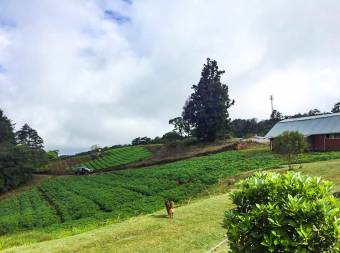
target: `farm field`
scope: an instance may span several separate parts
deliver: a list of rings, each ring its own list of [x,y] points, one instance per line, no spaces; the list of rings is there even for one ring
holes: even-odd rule
[[[220,225],[225,209],[231,207],[227,193],[209,198],[201,199],[190,204],[176,208],[175,218],[172,220],[166,219],[164,210],[148,215],[131,218],[120,223],[110,225],[84,233],[60,239],[33,244],[29,246],[9,249],[3,252],[33,253],[44,252],[54,253],[69,252],[158,252],[205,252],[221,241],[226,231]]]
[[[139,146],[135,146],[133,147],[127,147],[111,149],[105,152],[102,157],[89,161],[86,162],[78,165],[82,165],[94,170],[98,170],[117,166],[126,164],[144,159],[151,156],[152,154],[150,151],[143,147]]]
[[[176,208],[174,220],[165,219],[164,210],[147,215],[131,218],[120,223],[108,225],[85,233],[55,240],[37,243],[27,246],[9,249],[3,252],[103,252],[206,252],[224,239],[223,236],[226,231],[221,227],[221,223],[223,216],[225,210],[232,207],[228,194],[220,194],[213,196],[194,200],[192,203]],[[305,174],[317,176],[321,176],[332,180],[338,188],[340,184],[340,170],[338,169],[340,165],[340,160],[332,160],[305,164],[297,170]],[[226,252],[227,247],[227,243],[223,243],[215,252]]]
[[[40,169],[41,172],[47,172],[55,174],[63,174],[73,172],[74,169],[82,165],[94,170],[100,170],[127,164],[134,162],[140,161],[151,156],[152,156],[152,152],[145,148],[141,146],[134,146],[130,147],[112,148],[103,152],[101,157],[95,159],[91,159],[90,155],[77,156],[62,160],[53,161],[48,164],[46,168]]]
[[[139,215],[155,212],[163,207],[164,198],[173,198],[177,204],[199,195],[208,193],[208,188],[223,179],[241,172],[258,169],[274,168],[285,164],[284,160],[265,149],[252,149],[254,150],[231,151],[153,167],[146,169],[120,171],[115,173],[109,173],[84,177],[69,177],[49,180],[34,188],[15,197],[9,198],[0,202],[0,231],[2,235],[0,242],[2,248],[34,242],[36,240],[46,240],[53,239],[54,233],[57,238],[86,231],[91,229],[109,220],[113,222]],[[329,153],[310,153],[302,155],[299,159],[304,162],[309,162],[334,159],[340,159],[340,152],[331,152]],[[36,236],[32,236],[29,231],[34,231]],[[9,233],[14,233],[13,238]]]
[[[45,166],[36,170],[36,172],[46,173],[57,174],[64,174],[70,171],[72,167],[78,164],[84,163],[92,159],[89,155],[81,155],[79,156],[75,156],[69,157],[66,159],[59,159],[52,161],[51,161]]]

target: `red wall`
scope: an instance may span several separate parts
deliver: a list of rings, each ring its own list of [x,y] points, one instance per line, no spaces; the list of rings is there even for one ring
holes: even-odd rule
[[[340,150],[340,139],[328,139],[326,135],[314,135],[310,137],[311,143],[311,149],[317,151],[323,151]]]

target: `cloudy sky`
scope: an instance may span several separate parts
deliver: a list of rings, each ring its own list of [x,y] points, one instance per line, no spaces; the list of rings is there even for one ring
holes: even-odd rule
[[[207,57],[217,60],[221,69],[227,70],[222,80],[229,85],[231,97],[237,101],[231,112],[231,118],[268,118],[270,113],[269,95],[274,95],[275,108],[285,114],[292,114],[316,108],[328,112],[336,101],[340,101],[340,2],[336,0],[331,1],[295,0],[274,1],[178,0],[50,0],[0,0],[0,107],[16,124],[17,128],[27,121],[44,138],[46,149],[60,149],[64,154],[88,149],[93,144],[108,145],[128,143],[136,136],[158,136],[169,130],[168,119],[180,115],[184,102],[191,92],[190,87],[199,80],[201,69]]]

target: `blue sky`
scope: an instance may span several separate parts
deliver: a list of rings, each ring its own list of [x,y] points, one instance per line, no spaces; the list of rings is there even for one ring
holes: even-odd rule
[[[136,136],[147,136],[154,137],[170,130],[167,120],[180,114],[185,101],[190,94],[190,87],[198,81],[202,67],[207,57],[217,60],[221,69],[227,70],[222,80],[229,85],[230,95],[237,102],[231,110],[231,118],[267,118],[270,113],[269,95],[274,95],[274,107],[287,115],[316,108],[327,112],[340,98],[339,80],[340,54],[339,12],[340,4],[336,1],[245,1],[205,0],[171,1],[142,0],[136,1],[83,0],[51,0],[47,1],[33,0],[1,0],[0,8],[0,106],[18,127],[27,122],[43,136],[47,149],[60,149],[64,154],[88,149],[92,144],[109,145],[129,142]]]

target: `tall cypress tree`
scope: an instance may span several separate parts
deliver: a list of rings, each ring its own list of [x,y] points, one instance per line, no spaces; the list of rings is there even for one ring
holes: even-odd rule
[[[203,68],[199,84],[191,86],[194,91],[186,102],[185,106],[184,106],[182,115],[183,119],[187,121],[193,129],[193,134],[197,137],[202,140],[212,141],[219,137],[223,136],[229,128],[230,122],[228,110],[235,102],[229,98],[229,92],[227,84],[221,84],[221,76],[226,72],[219,70],[216,60],[212,61],[208,58],[206,63]]]

